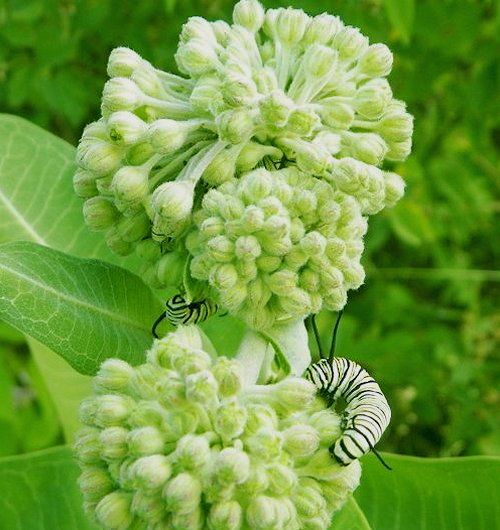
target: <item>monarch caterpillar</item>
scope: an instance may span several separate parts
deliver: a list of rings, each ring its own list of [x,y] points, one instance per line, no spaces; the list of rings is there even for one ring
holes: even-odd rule
[[[186,325],[191,324],[196,324],[204,321],[217,312],[218,306],[213,302],[207,299],[201,301],[189,302],[181,295],[177,294],[168,299],[166,303],[166,311],[159,316],[152,327],[152,333],[155,338],[158,338],[156,330],[160,323],[166,318],[174,327],[182,324]]]
[[[391,469],[382,459],[374,448],[388,425],[391,417],[391,413],[389,405],[379,386],[366,370],[357,363],[345,358],[335,358],[334,354],[336,335],[342,312],[340,313],[335,326],[329,358],[322,358],[317,362],[310,365],[306,370],[305,377],[313,383],[318,390],[319,395],[326,399],[328,406],[332,405],[341,397],[346,403],[341,422],[342,434],[330,447],[329,451],[333,458],[340,464],[345,466],[372,450],[384,466]],[[319,336],[315,322],[313,317],[313,330],[319,346]]]

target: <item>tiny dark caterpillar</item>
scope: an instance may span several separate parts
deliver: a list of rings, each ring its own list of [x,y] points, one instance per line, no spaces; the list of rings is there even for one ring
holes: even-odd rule
[[[155,338],[159,338],[156,331],[160,323],[165,319],[175,326],[182,325],[197,324],[202,322],[217,312],[218,308],[217,304],[207,299],[201,301],[189,302],[181,295],[177,294],[168,299],[166,303],[166,311],[159,316],[152,327],[152,333]]]
[[[341,422],[342,434],[331,446],[329,450],[331,455],[339,464],[346,466],[371,450],[386,468],[391,469],[382,459],[374,448],[388,425],[391,417],[390,407],[384,395],[376,381],[357,363],[345,358],[334,358],[334,352],[336,335],[341,313],[336,322],[329,359],[323,358],[309,366],[304,376],[315,385],[319,393],[327,402],[328,406],[333,405],[341,397],[346,403]],[[313,328],[315,336],[319,338],[316,325],[313,318]]]

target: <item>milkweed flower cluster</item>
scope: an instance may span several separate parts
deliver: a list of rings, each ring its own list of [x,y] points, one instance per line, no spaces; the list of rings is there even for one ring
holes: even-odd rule
[[[77,151],[78,169],[74,181],[76,192],[85,199],[84,214],[89,228],[105,231],[107,244],[117,253],[126,255],[135,249],[145,262],[144,277],[155,287],[170,285],[182,288],[184,270],[196,277],[214,276],[213,267],[203,273],[198,257],[213,253],[213,237],[205,237],[207,249],[197,248],[192,262],[186,238],[206,215],[212,190],[243,189],[246,175],[260,166],[296,168],[304,177],[304,194],[311,197],[317,192],[306,189],[313,178],[331,187],[330,202],[322,210],[341,211],[348,202],[351,218],[337,223],[338,227],[357,226],[355,235],[329,233],[327,238],[352,241],[350,263],[340,270],[344,277],[353,274],[356,278],[338,281],[337,301],[325,303],[325,307],[339,308],[346,289],[359,285],[362,275],[359,265],[361,242],[359,216],[369,216],[396,202],[403,195],[404,183],[398,174],[381,169],[383,162],[404,160],[411,150],[412,118],[401,101],[395,100],[386,77],[392,68],[392,54],[384,44],[370,44],[357,28],[344,25],[338,17],[326,14],[310,17],[296,8],[264,10],[257,0],[242,0],[234,6],[233,25],[193,17],[183,26],[175,59],[182,76],[162,72],[128,48],[116,48],[111,54],[108,66],[110,78],[103,90],[101,119],[86,128]],[[247,313],[251,306],[279,307],[273,312],[277,317],[288,302],[272,297],[263,303],[272,287],[264,285],[262,299],[247,302],[248,308],[225,300],[217,300],[232,311]],[[312,312],[320,309],[327,294],[302,285],[318,282],[309,273],[292,284],[309,295],[304,305]],[[283,239],[283,229],[298,244],[297,227],[283,228],[283,219],[304,221],[296,212],[283,212],[275,237]],[[318,233],[325,213],[314,212],[316,196],[307,215],[307,231]],[[288,253],[273,254],[261,246],[273,224],[268,222],[263,233],[253,232],[263,251],[261,263],[267,255],[285,261]],[[246,260],[238,274],[239,284],[266,277],[251,272]],[[272,185],[267,200],[279,199],[282,210],[292,206],[278,196]],[[342,244],[338,255],[330,261],[346,261]],[[280,172],[267,173],[281,185]],[[302,299],[295,289],[293,308]],[[237,232],[217,235],[232,240]],[[317,237],[304,234],[306,242]],[[293,196],[300,193],[296,183]],[[327,244],[310,241],[313,246]]]
[[[214,530],[275,530],[328,529],[332,513],[339,509],[359,482],[360,467],[357,461],[346,467],[340,466],[329,456],[328,447],[340,434],[340,418],[315,397],[315,387],[303,378],[287,377],[277,383],[265,385],[245,384],[239,362],[222,357],[213,360],[204,350],[196,327],[181,327],[153,344],[143,365],[135,367],[115,358],[104,362],[94,380],[94,395],[82,403],[80,413],[84,426],[77,436],[75,449],[82,471],[78,481],[84,496],[86,509],[102,527],[112,530],[140,529],[191,530],[206,528]]]
[[[194,256],[190,267],[194,277],[208,282],[223,306],[255,329],[271,328],[276,321],[304,318],[309,314],[318,312],[324,307],[338,312],[345,305],[347,289],[359,287],[364,278],[364,271],[359,262],[363,248],[363,238],[367,225],[358,203],[353,197],[333,188],[326,182],[302,172],[295,167],[269,172],[263,168],[247,173],[238,180],[234,179],[207,193],[203,199],[201,208],[195,215],[196,226],[187,239],[187,247]]]

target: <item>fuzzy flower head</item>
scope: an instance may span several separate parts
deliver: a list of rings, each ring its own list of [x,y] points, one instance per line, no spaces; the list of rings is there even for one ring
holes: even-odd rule
[[[196,226],[187,239],[187,246],[194,257],[191,262],[191,274],[196,278],[209,283],[212,290],[211,296],[222,306],[243,320],[252,328],[261,329],[267,328],[280,321],[303,318],[311,313],[318,313],[323,307],[337,312],[345,305],[348,289],[356,288],[363,283],[364,273],[360,261],[367,224],[358,201],[325,181],[308,175],[293,167],[270,172],[261,167],[206,193],[202,206],[195,216]],[[381,177],[381,196],[385,194],[385,180]]]
[[[340,419],[334,411],[325,408],[315,396],[315,387],[305,379],[288,377],[272,385],[244,385],[239,362],[221,358],[214,360],[204,351],[196,328],[182,327],[152,345],[144,365],[133,367],[117,359],[106,360],[94,380],[95,395],[82,403],[80,413],[85,426],[77,436],[75,450],[82,470],[79,481],[87,510],[103,528],[114,530],[140,528],[186,530],[208,528],[215,530],[272,530],[328,529],[332,514],[340,508],[359,481],[360,467],[357,461],[346,467],[339,466],[328,453],[328,447],[340,434]]]
[[[325,13],[312,18],[296,8],[265,10],[257,0],[242,0],[234,6],[233,25],[192,16],[183,27],[175,57],[181,76],[161,71],[128,48],[117,48],[111,52],[108,65],[109,78],[102,95],[102,118],[86,127],[76,153],[79,167],[74,178],[75,191],[86,200],[83,211],[89,228],[104,232],[109,247],[122,256],[135,250],[144,262],[144,278],[155,287],[175,286],[182,291],[190,253],[186,251],[186,236],[196,224],[197,214],[207,193],[259,167],[292,167],[329,185],[333,191],[328,209],[339,210],[336,198],[349,196],[356,202],[362,215],[371,215],[396,202],[403,195],[404,183],[400,175],[380,169],[385,161],[403,161],[410,153],[413,122],[403,103],[394,98],[386,77],[392,68],[392,54],[384,44],[370,44],[358,29],[344,24],[339,18]],[[305,306],[319,307],[314,299]]]

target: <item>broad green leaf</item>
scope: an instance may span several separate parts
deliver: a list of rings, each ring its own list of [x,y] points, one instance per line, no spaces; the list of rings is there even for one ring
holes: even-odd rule
[[[373,530],[490,530],[500,527],[500,493],[498,483],[500,475],[500,457],[476,457],[428,459],[399,455],[384,454],[384,458],[394,470],[388,471],[371,455],[363,459],[363,472],[360,486],[355,493],[355,497]]]
[[[0,459],[0,528],[7,530],[90,530],[96,528],[83,513],[81,496],[77,484],[78,468],[68,447],[57,447],[51,449],[15,457],[7,457]]]
[[[83,260],[30,242],[17,242],[0,246],[0,318],[6,321],[50,348],[82,374],[94,374],[105,357],[119,357],[135,364],[143,359],[144,352],[151,342],[151,324],[161,310],[160,304],[141,280],[133,274],[116,266],[96,260]]]
[[[350,498],[340,512],[334,515],[330,530],[372,530],[372,528],[369,524],[359,506],[353,498]]]
[[[36,340],[28,337],[28,343],[32,355],[39,368],[41,374],[45,381],[50,381],[52,387],[52,391],[51,395],[55,405],[59,418],[64,418],[62,425],[64,432],[66,442],[72,442],[74,434],[81,427],[77,412],[82,398],[92,393],[92,384],[91,377],[83,375],[72,369],[68,369],[68,365],[64,359]]]
[[[392,25],[398,32],[405,43],[409,43],[412,34],[415,15],[415,0],[384,0],[384,3],[388,18]]]
[[[0,242],[19,240],[28,240],[84,257],[97,257],[111,260],[115,258],[106,247],[102,236],[90,233],[84,223],[82,213],[82,200],[77,197],[72,188],[72,175],[74,171],[74,148],[46,131],[18,117],[0,114]]]

